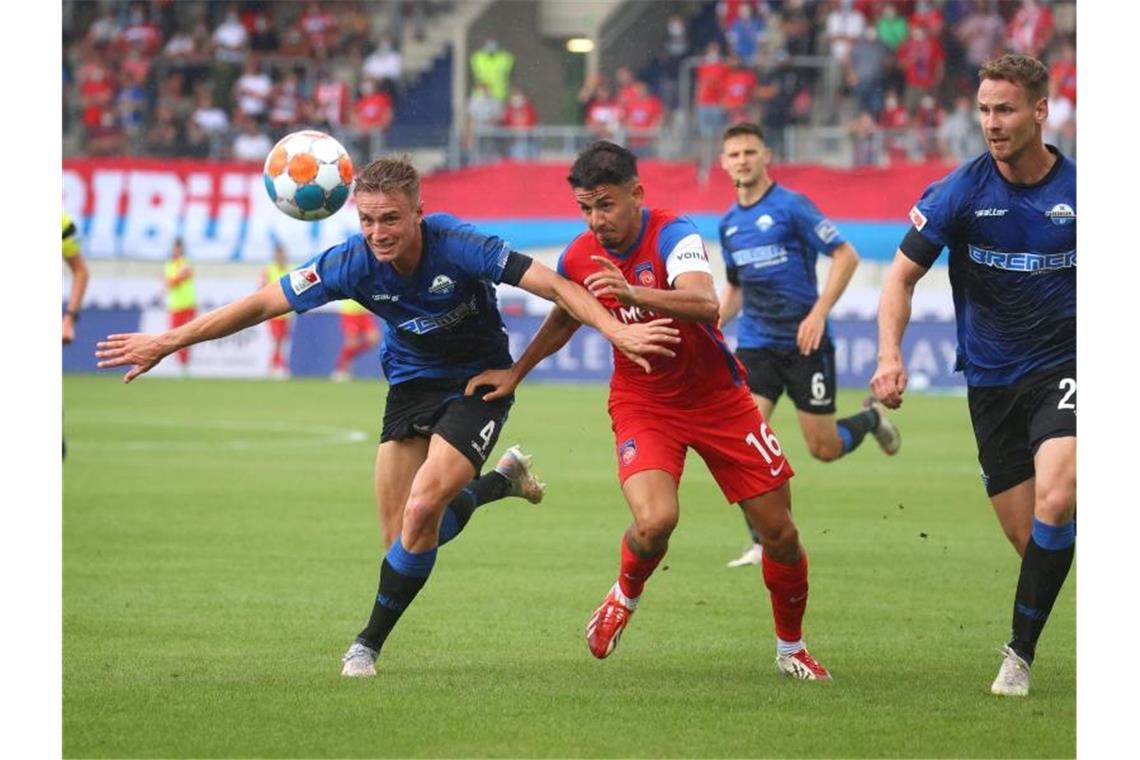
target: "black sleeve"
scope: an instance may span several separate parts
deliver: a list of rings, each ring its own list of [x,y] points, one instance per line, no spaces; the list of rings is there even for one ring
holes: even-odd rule
[[[62,239],[66,239],[76,234],[77,230],[76,226],[73,221],[62,231]]]
[[[507,260],[503,270],[501,282],[511,285],[517,286],[523,276],[533,263],[533,259],[530,257],[512,250],[508,254]]]
[[[900,244],[899,248],[905,256],[924,268],[930,268],[941,253],[942,247],[927,240],[915,227],[911,226]]]
[[[739,286],[739,278],[737,268],[733,267],[726,269],[726,278],[729,283],[734,286]]]

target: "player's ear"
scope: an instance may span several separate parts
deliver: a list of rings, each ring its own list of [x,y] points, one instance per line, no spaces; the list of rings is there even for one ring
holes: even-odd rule
[[[1040,125],[1044,124],[1048,117],[1048,98],[1040,98],[1035,106],[1034,115],[1034,121]]]
[[[640,181],[635,179],[630,191],[633,198],[638,205],[642,205],[644,198],[644,188]]]

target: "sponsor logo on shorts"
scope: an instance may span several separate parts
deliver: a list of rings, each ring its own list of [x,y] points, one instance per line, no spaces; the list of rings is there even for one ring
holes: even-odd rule
[[[649,287],[653,287],[656,282],[652,262],[644,262],[635,266],[635,275],[637,280],[642,286]]]
[[[445,294],[453,292],[455,287],[455,283],[450,278],[445,275],[437,275],[433,280],[429,288],[429,292],[433,294]]]
[[[623,466],[628,466],[636,459],[637,453],[636,438],[631,438],[621,444],[619,448],[619,457]]]
[[[1075,213],[1071,206],[1063,203],[1058,203],[1052,207],[1052,209],[1044,214],[1056,225],[1066,225],[1075,221]]]
[[[770,468],[770,474],[773,478],[780,474],[787,463],[787,459],[783,459],[780,463],[779,466]]]
[[[296,295],[300,295],[308,289],[321,282],[321,280],[314,263],[309,266],[290,272],[289,277],[290,287]]]
[[[921,231],[927,223],[927,219],[923,213],[915,205],[909,212],[909,219],[917,230]]]

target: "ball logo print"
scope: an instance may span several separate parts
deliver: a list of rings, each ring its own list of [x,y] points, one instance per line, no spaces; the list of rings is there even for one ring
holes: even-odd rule
[[[342,145],[332,137],[317,130],[304,130],[284,136],[270,152],[265,162],[263,176],[267,192],[276,207],[291,217],[305,221],[315,221],[329,217],[342,207],[350,194],[354,171],[351,159]]]

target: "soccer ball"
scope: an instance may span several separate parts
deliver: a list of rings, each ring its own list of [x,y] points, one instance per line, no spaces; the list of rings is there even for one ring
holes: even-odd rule
[[[352,162],[344,147],[334,138],[320,131],[304,130],[287,135],[276,144],[265,161],[263,176],[268,195],[277,208],[293,218],[306,221],[324,219],[339,210],[348,198],[354,174]]]

